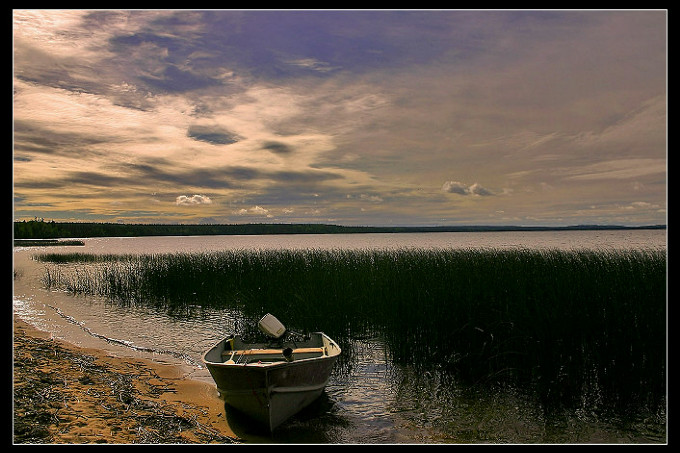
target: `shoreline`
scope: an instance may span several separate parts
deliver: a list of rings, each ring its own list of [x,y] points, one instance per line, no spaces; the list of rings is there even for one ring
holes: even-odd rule
[[[174,365],[157,363],[143,358],[115,357],[102,350],[76,346],[55,338],[13,315],[13,444],[82,444],[99,443],[122,444],[204,444],[208,443],[229,444],[242,442],[227,423],[224,403],[218,396],[215,388],[207,383],[186,378],[180,369]]]

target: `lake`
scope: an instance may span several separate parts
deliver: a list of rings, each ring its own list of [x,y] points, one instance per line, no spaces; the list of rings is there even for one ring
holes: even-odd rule
[[[130,254],[197,253],[234,250],[394,250],[417,249],[440,250],[460,249],[499,250],[666,250],[666,230],[600,230],[596,231],[563,231],[306,235],[85,238],[83,247],[44,247],[14,248],[14,310],[20,317],[57,337],[85,347],[97,347],[118,355],[129,354],[181,365],[196,379],[212,383],[209,373],[200,364],[201,353],[231,329],[238,314],[233,308],[213,308],[179,314],[140,305],[124,306],[96,296],[73,295],[45,289],[41,280],[46,265],[30,259],[33,254],[48,252],[67,253]],[[665,442],[665,412],[642,420],[621,420],[618,415],[607,417],[581,410],[564,413],[547,413],[531,394],[512,387],[471,386],[451,381],[435,369],[423,371],[410,366],[403,360],[396,360],[385,338],[378,334],[348,338],[342,349],[351,352],[351,361],[337,368],[320,400],[284,425],[271,437],[244,423],[239,424],[238,414],[227,413],[242,438],[257,442],[306,443],[654,443]],[[285,321],[288,313],[272,313]],[[333,326],[319,326],[318,330],[328,330]]]

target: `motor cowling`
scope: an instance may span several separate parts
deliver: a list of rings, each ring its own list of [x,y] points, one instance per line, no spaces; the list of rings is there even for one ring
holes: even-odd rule
[[[282,337],[286,331],[285,326],[274,316],[268,313],[262,317],[258,323],[258,327],[262,332],[271,337],[277,339]]]

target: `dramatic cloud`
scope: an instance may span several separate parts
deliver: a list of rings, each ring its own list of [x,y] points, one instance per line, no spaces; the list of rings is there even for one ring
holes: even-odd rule
[[[13,160],[14,218],[151,222],[188,222],[305,221],[368,225],[626,223],[653,224],[666,222],[667,164],[667,13],[663,11],[442,11],[13,10]]]

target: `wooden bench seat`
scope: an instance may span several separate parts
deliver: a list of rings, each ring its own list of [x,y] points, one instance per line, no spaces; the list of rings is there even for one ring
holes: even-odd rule
[[[247,356],[247,362],[250,363],[257,360],[270,361],[272,359],[281,360],[281,361],[285,360],[282,349],[249,349],[245,350],[240,350],[228,351],[226,350],[222,352],[222,359],[225,360],[238,357]],[[312,347],[308,348],[301,348],[293,349],[293,356],[300,358],[309,358],[321,356],[324,354],[324,349],[320,347]]]

